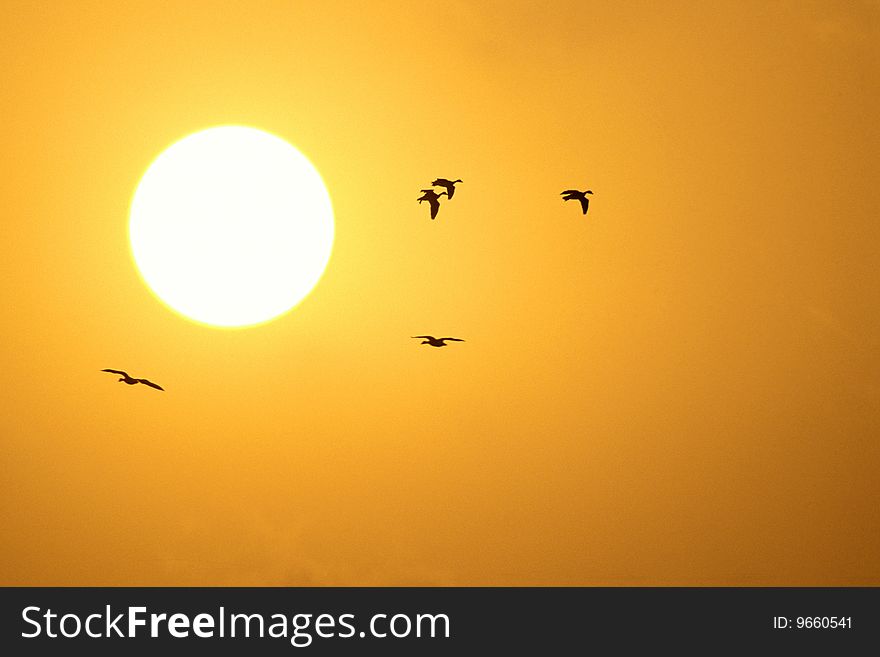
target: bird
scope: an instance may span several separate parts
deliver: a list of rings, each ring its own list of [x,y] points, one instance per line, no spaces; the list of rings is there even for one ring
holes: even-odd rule
[[[431,209],[431,219],[434,220],[439,209],[439,197],[447,193],[445,192],[437,193],[432,189],[422,189],[423,195],[417,199],[420,205],[424,201],[428,201]]]
[[[587,190],[583,192],[576,190],[566,190],[561,193],[564,201],[572,200],[576,199],[580,201],[584,215],[587,213],[589,203],[589,199],[585,195],[594,193],[590,190]]]
[[[100,371],[122,375],[123,378],[118,379],[119,382],[123,382],[129,385],[134,385],[140,383],[164,392],[164,388],[146,379],[142,379],[134,378],[124,371],[112,369],[104,369]]]
[[[445,188],[449,199],[453,197],[455,190],[455,184],[463,182],[460,179],[453,181],[443,178],[439,178],[434,180],[431,184],[434,186],[440,186]]]
[[[436,338],[429,335],[423,335],[419,336],[411,336],[417,339],[421,338],[425,339],[419,344],[427,344],[433,347],[445,347],[447,341],[455,341],[464,342],[464,340],[462,339],[451,337]]]

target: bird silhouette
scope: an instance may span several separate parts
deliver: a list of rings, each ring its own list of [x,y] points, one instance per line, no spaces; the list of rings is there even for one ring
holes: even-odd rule
[[[417,199],[420,205],[424,201],[429,202],[431,211],[431,220],[435,219],[439,209],[439,197],[447,193],[445,192],[437,193],[432,189],[422,189],[423,195]]]
[[[587,213],[589,203],[589,199],[585,196],[588,194],[594,194],[590,189],[583,192],[576,190],[566,190],[561,193],[564,201],[579,199],[582,207],[583,215]]]
[[[442,347],[447,346],[445,341],[457,341],[464,342],[464,340],[462,339],[451,337],[436,338],[429,335],[423,335],[419,336],[411,336],[417,339],[421,338],[425,339],[419,344],[427,344],[433,347]]]
[[[448,198],[451,199],[455,192],[455,184],[463,182],[460,179],[453,181],[443,178],[439,178],[434,180],[431,184],[434,186],[440,186],[445,188],[447,193]]]
[[[109,369],[104,369],[100,371],[122,375],[123,378],[118,379],[119,382],[123,382],[129,385],[134,385],[140,383],[164,392],[164,388],[146,379],[140,379],[134,378],[124,371]]]

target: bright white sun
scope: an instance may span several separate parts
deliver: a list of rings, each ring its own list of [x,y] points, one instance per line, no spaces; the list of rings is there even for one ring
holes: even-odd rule
[[[217,326],[236,327],[257,324],[279,316],[299,303],[314,288],[329,261],[334,235],[332,204],[320,175],[307,158],[286,141],[260,130],[238,126],[221,126],[191,134],[170,146],[150,165],[139,184],[131,205],[129,235],[135,262],[149,287],[171,308],[196,321]]]

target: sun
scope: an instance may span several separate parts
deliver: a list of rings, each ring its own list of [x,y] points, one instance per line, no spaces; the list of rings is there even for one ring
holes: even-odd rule
[[[297,305],[316,285],[329,261],[335,233],[331,199],[319,173],[306,157],[285,140],[256,128],[240,126],[219,126],[196,132],[167,147],[150,165],[136,189],[130,210],[129,237],[134,260],[146,284],[168,307],[197,322],[222,327],[243,327],[270,321]]]

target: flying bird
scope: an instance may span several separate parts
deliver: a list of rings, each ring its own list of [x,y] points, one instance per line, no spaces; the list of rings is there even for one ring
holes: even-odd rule
[[[434,180],[431,184],[434,186],[440,186],[445,188],[447,193],[448,198],[451,199],[455,192],[455,184],[463,182],[460,179],[453,181],[443,178],[439,178]]]
[[[583,215],[587,213],[589,203],[589,199],[585,195],[594,193],[590,190],[587,190],[583,192],[576,190],[566,190],[561,193],[564,201],[572,200],[576,199],[580,201],[583,212]]]
[[[427,344],[433,347],[442,347],[447,346],[446,343],[448,341],[457,341],[464,342],[464,340],[462,339],[451,337],[436,338],[432,336],[428,335],[424,335],[420,336],[411,336],[418,339],[421,338],[425,339],[419,344]]]
[[[439,197],[448,193],[444,192],[437,193],[432,189],[422,189],[423,195],[417,199],[420,205],[424,201],[429,202],[431,211],[431,220],[435,219],[439,209]]]
[[[146,379],[142,379],[134,378],[124,371],[109,369],[104,369],[100,371],[122,375],[123,378],[118,379],[119,382],[123,382],[129,385],[134,385],[140,383],[164,392],[164,388]]]

